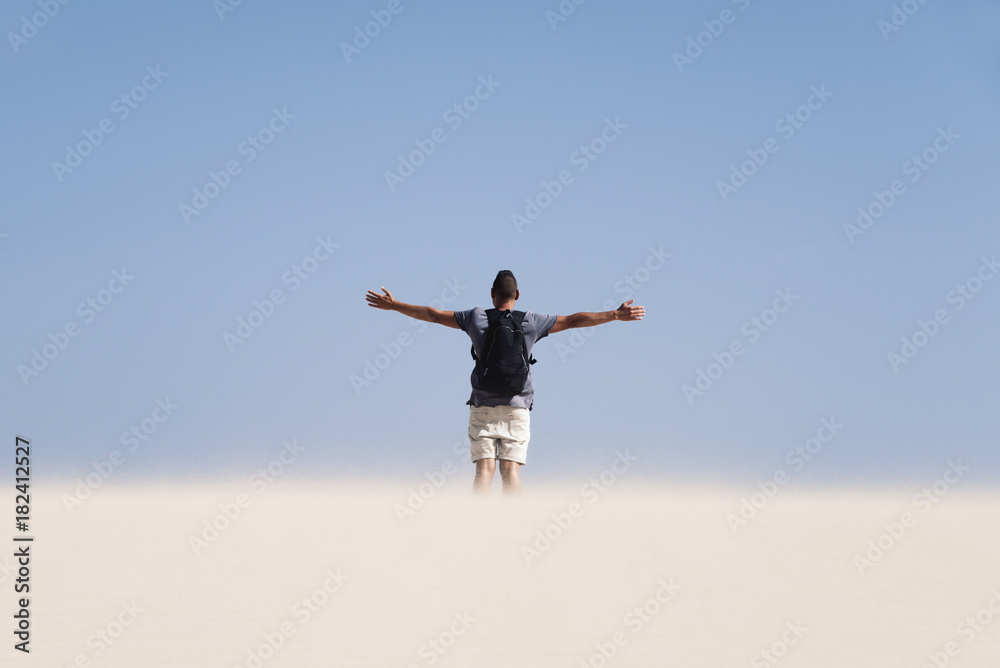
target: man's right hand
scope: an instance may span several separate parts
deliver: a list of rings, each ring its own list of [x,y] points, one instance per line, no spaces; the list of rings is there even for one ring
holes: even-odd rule
[[[369,306],[376,308],[387,310],[394,310],[397,303],[389,291],[383,287],[382,288],[381,288],[384,294],[379,294],[373,291],[369,290],[366,296],[366,300]]]
[[[630,306],[635,300],[630,300],[620,305],[620,306],[615,312],[615,319],[622,321],[626,321],[641,320],[645,314],[645,310],[643,306]]]

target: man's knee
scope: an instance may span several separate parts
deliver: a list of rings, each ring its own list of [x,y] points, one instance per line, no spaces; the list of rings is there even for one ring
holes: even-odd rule
[[[513,473],[517,473],[521,464],[510,460],[500,460],[500,471],[502,476],[506,478]]]

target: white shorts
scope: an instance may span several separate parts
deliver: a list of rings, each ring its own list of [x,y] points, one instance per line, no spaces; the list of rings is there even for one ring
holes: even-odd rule
[[[507,460],[525,464],[527,448],[530,435],[530,424],[529,409],[509,406],[474,406],[470,408],[469,433],[471,458],[473,462],[486,458]]]

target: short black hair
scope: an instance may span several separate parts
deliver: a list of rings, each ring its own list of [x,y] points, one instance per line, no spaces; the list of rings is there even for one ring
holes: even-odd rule
[[[504,301],[514,300],[518,289],[516,280],[513,274],[510,270],[500,270],[493,283],[493,289],[497,297]]]

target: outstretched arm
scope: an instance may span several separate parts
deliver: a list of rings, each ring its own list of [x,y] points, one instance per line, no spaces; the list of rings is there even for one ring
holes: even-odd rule
[[[645,313],[644,306],[631,306],[634,300],[630,300],[621,305],[618,309],[604,312],[581,312],[566,316],[557,316],[556,322],[549,333],[555,333],[562,330],[583,327],[590,327],[617,320],[624,321],[641,320]]]
[[[369,290],[366,296],[366,300],[369,306],[385,310],[393,310],[416,319],[459,329],[458,323],[455,317],[454,311],[444,311],[430,307],[407,304],[395,300],[389,291],[382,287],[383,295]]]

